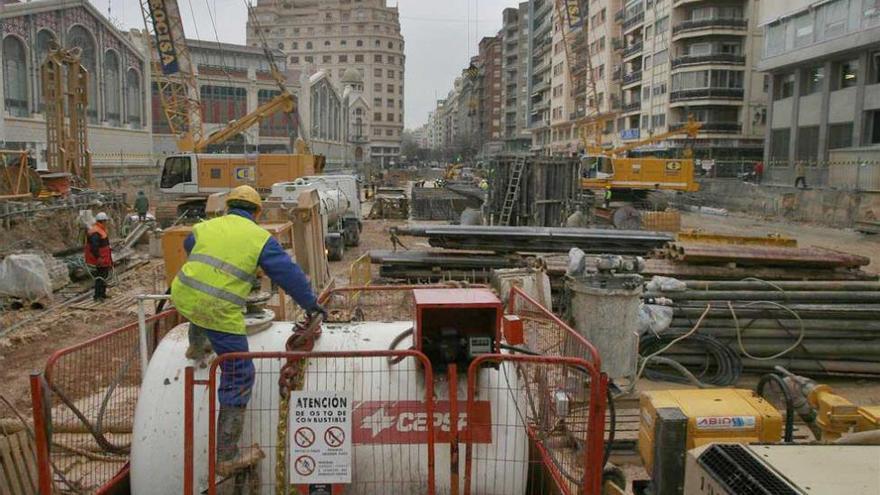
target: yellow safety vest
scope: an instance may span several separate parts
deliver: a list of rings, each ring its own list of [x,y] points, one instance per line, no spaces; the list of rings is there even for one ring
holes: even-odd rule
[[[256,281],[256,273],[259,257],[271,234],[249,219],[236,215],[228,215],[197,224],[193,228],[195,243],[187,261],[173,281],[171,295],[176,308],[183,316],[196,325],[212,330],[242,335],[246,333],[244,315],[247,297]]]

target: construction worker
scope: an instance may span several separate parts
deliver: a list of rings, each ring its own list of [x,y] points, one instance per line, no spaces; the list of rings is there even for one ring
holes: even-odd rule
[[[612,197],[612,190],[611,185],[607,185],[605,186],[604,197],[604,208],[609,208],[610,206],[611,201]]]
[[[172,283],[171,296],[177,310],[190,322],[188,359],[202,360],[211,348],[219,355],[249,351],[244,315],[246,298],[257,282],[256,274],[258,266],[275,283],[284,289],[311,317],[320,314],[326,317],[326,312],[318,303],[306,276],[268,232],[255,223],[261,209],[261,197],[251,186],[239,186],[231,191],[226,200],[227,214],[195,225],[192,233],[183,243],[189,257]],[[217,473],[224,477],[252,465],[264,456],[257,445],[239,451],[238,444],[244,425],[244,416],[255,378],[255,367],[250,359],[221,361],[217,446]]]
[[[84,251],[84,260],[94,278],[94,292],[93,297],[95,301],[107,299],[106,288],[113,262],[109,238],[107,231],[106,222],[110,219],[105,212],[99,212],[95,218],[95,223],[88,229]]]
[[[488,191],[489,187],[489,184],[487,180],[486,179],[482,179],[479,184],[479,188],[483,191],[485,192]]]
[[[149,200],[145,195],[143,191],[139,191],[134,203],[134,207],[138,215],[138,218],[140,222],[146,221],[146,216],[149,209]]]

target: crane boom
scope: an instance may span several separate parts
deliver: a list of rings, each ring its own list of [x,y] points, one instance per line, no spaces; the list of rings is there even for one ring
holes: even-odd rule
[[[622,154],[647,144],[650,144],[661,141],[673,136],[685,134],[691,138],[695,138],[698,134],[702,126],[702,124],[694,119],[693,116],[689,116],[688,120],[682,127],[663,133],[655,134],[646,138],[614,148],[605,153],[614,156]]]
[[[161,103],[172,133],[176,136],[179,151],[200,151],[198,144],[203,140],[204,136],[199,89],[196,79],[193,65],[186,41],[183,25],[177,0],[140,0],[150,50],[153,80],[157,85]]]

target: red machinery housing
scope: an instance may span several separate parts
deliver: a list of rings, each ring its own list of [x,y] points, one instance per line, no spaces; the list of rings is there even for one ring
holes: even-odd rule
[[[483,288],[472,288],[468,289],[413,289],[415,308],[414,347],[429,358],[435,370],[443,370],[450,364],[458,364],[461,369],[466,369],[470,362],[480,355],[500,353],[500,347],[503,310],[502,303],[491,290]]]

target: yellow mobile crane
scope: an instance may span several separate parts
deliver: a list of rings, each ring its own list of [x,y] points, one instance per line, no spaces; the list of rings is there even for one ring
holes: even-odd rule
[[[182,217],[198,218],[203,216],[207,197],[211,194],[229,190],[239,185],[250,185],[267,193],[273,184],[319,173],[323,170],[323,157],[313,155],[304,140],[297,140],[293,154],[204,154],[210,145],[223,142],[278,112],[283,112],[296,118],[296,98],[290,93],[269,49],[263,39],[263,49],[266,54],[272,74],[280,91],[278,95],[243,117],[231,122],[222,129],[207,136],[205,131],[198,85],[195,76],[193,63],[187,46],[177,0],[140,0],[147,38],[151,46],[152,71],[164,112],[172,132],[177,138],[178,153],[165,157],[160,176],[160,191],[175,201],[161,204],[157,212],[160,222]]]
[[[646,158],[626,158],[625,153],[646,145],[662,141],[674,136],[685,135],[693,140],[703,125],[690,117],[682,127],[667,132],[655,134],[647,138],[595,154],[588,153],[582,179],[582,188],[589,190],[603,190],[610,186],[613,191],[630,191],[633,196],[643,196],[635,191],[669,190],[694,192],[699,190],[699,186],[694,177],[694,164],[691,150],[687,148],[682,159]]]

